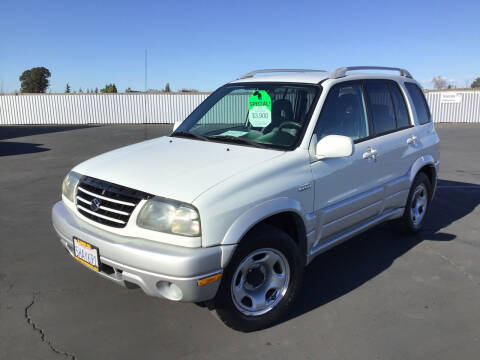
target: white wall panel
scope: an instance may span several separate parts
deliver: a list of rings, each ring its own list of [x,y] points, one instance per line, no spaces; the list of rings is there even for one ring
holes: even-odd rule
[[[0,124],[95,124],[148,123],[172,123],[182,121],[210,94],[55,94],[1,95],[0,97]],[[448,92],[428,92],[426,96],[431,108],[434,122],[480,123],[480,91],[456,91],[461,97],[461,103],[445,103],[442,99],[442,93]],[[216,114],[212,114],[219,123],[228,121],[228,110],[223,106],[219,106]],[[243,104],[245,99],[239,97],[233,106]]]
[[[432,114],[433,120],[436,123],[446,122],[461,123],[480,123],[480,91],[450,91],[440,92],[434,91],[436,92],[429,92],[425,95],[429,103]],[[452,92],[457,94],[461,97],[461,101],[458,103],[450,103],[442,100],[442,94],[451,94]]]

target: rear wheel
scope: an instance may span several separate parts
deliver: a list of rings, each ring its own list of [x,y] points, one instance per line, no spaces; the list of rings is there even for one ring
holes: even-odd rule
[[[216,316],[228,326],[234,329],[247,332],[261,329],[273,325],[290,309],[300,288],[304,266],[299,248],[290,236],[277,228],[267,225],[262,225],[242,240],[224,274],[220,288],[214,301],[214,311]]]
[[[416,177],[411,188],[404,213],[402,218],[394,220],[391,223],[393,228],[397,231],[403,233],[415,233],[421,230],[425,221],[425,217],[429,209],[432,192],[432,187],[428,178],[422,171]]]

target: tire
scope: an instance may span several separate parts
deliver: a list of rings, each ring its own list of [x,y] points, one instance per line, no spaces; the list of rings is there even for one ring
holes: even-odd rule
[[[261,225],[246,236],[238,246],[232,259],[224,272],[218,293],[213,301],[213,315],[222,321],[230,328],[244,332],[256,331],[271,326],[279,321],[282,317],[292,306],[301,286],[303,276],[304,264],[303,257],[299,248],[289,235],[275,227],[268,225]]]
[[[391,221],[390,224],[395,231],[404,234],[414,234],[419,232],[422,228],[431,203],[432,193],[432,186],[427,176],[423,172],[419,172],[415,178],[409,193],[404,213],[401,218]]]

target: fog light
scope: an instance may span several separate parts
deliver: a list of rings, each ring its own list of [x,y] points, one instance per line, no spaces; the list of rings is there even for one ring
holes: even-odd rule
[[[170,282],[166,281],[159,281],[155,284],[160,294],[164,297],[170,300],[177,301],[181,300],[183,296],[183,294],[180,288],[176,285]]]

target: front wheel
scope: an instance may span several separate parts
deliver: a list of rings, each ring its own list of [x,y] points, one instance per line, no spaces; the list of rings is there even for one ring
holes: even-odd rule
[[[266,225],[262,225],[243,239],[224,273],[219,290],[214,301],[214,311],[216,316],[228,326],[234,329],[246,332],[258,330],[273,325],[290,309],[297,294],[300,289],[304,266],[301,253],[297,245],[289,235],[275,227]]]

